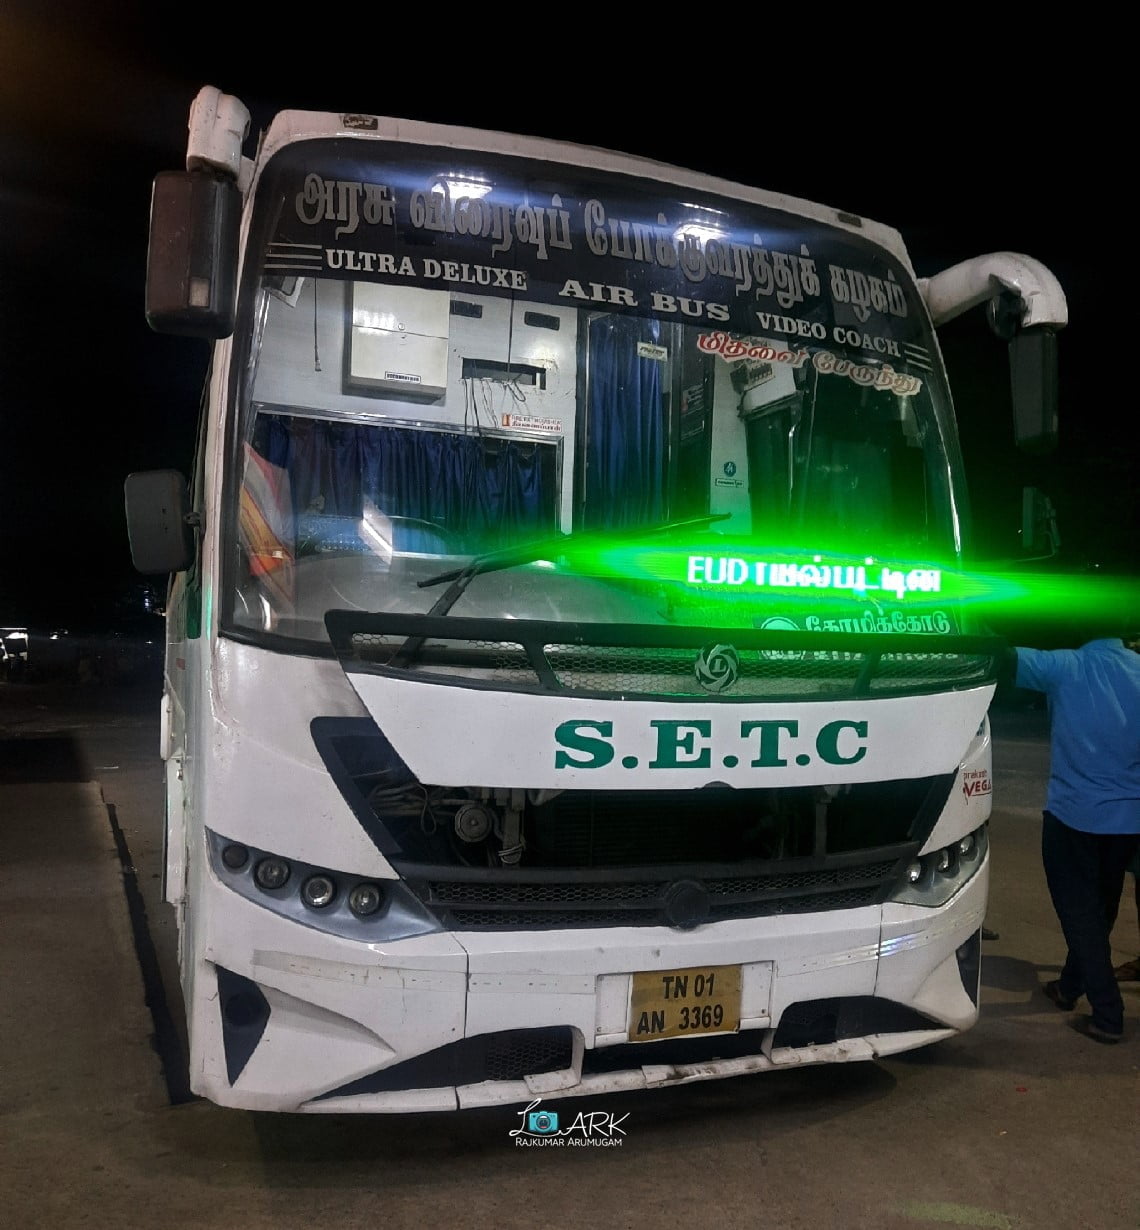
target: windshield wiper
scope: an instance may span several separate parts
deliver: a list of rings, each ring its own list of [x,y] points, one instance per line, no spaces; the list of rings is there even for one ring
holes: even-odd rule
[[[510,546],[475,556],[460,568],[446,571],[417,582],[418,587],[425,588],[450,581],[450,585],[426,613],[430,616],[446,615],[474,578],[479,575],[527,564],[556,551],[572,541],[577,545],[593,542],[604,544],[633,537],[645,537],[704,526],[728,519],[732,514],[721,513],[665,522],[647,527],[632,527],[618,531],[580,531],[576,533],[560,534]],[[392,658],[393,666],[407,666],[423,645],[425,638],[421,636],[409,636]]]
[[[728,519],[732,514],[720,513],[666,522],[647,527],[632,527],[618,531],[582,531],[548,537],[510,546],[475,556],[460,568],[447,571],[417,582],[418,587],[425,588],[451,580],[452,584],[429,610],[430,615],[446,614],[475,576],[530,563],[558,550],[573,541],[577,547],[593,542],[601,545],[631,538],[648,537],[707,525]]]

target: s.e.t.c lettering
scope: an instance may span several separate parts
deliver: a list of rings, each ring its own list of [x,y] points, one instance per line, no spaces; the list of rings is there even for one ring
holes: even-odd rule
[[[801,767],[818,760],[831,765],[851,765],[863,759],[867,752],[868,723],[864,720],[836,720],[823,724],[813,736],[802,731],[799,719],[774,719],[741,720],[734,734],[739,741],[739,755],[730,751],[720,762],[732,768],[741,763],[754,768],[781,768],[793,763]],[[714,751],[713,724],[709,719],[652,719],[649,723],[654,735],[654,754],[646,766],[651,769],[709,769],[713,764]],[[612,720],[566,720],[555,729],[555,769],[600,769],[613,762],[618,752]],[[620,760],[623,767],[634,769],[639,763],[637,756],[626,755]]]

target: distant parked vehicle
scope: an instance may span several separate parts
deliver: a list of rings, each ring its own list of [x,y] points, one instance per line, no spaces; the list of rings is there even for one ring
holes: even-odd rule
[[[18,627],[1,627],[0,632],[0,679],[14,681],[22,678],[26,670],[28,653],[28,632],[26,628]]]

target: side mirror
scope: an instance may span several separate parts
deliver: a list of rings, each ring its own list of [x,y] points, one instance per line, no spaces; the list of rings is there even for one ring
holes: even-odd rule
[[[241,199],[240,191],[231,180],[200,171],[164,172],[155,177],[152,191],[148,258],[146,276],[146,317],[151,328],[158,332],[214,339],[230,336],[234,330]]]
[[[1033,454],[1045,454],[1054,451],[1058,442],[1058,402],[1057,339],[1055,330],[1045,325],[1020,329],[1009,342],[1009,355],[1015,442],[1021,449]]]
[[[1054,452],[1058,442],[1058,369],[1056,327],[1052,325],[1021,325],[1025,310],[1024,300],[1016,291],[1006,288],[989,300],[986,308],[987,320],[993,334],[1008,342],[1015,444],[1028,453],[1040,455]]]
[[[136,569],[143,574],[161,574],[183,571],[191,565],[195,557],[194,516],[191,509],[188,487],[182,474],[172,469],[131,473],[125,481],[124,490],[126,517],[132,560]]]

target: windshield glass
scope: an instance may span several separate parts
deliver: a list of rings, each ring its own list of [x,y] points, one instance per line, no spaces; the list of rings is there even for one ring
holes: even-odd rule
[[[826,599],[819,627],[874,609],[880,621],[937,590],[936,565],[956,560],[960,541],[957,449],[937,352],[910,276],[890,254],[858,235],[762,206],[597,171],[376,141],[306,141],[274,157],[261,180],[242,301],[255,309],[245,318],[226,543],[225,624],[241,630],[323,643],[328,609],[570,621],[810,628],[792,610],[796,598]],[[922,631],[951,631],[946,611],[928,614]]]

